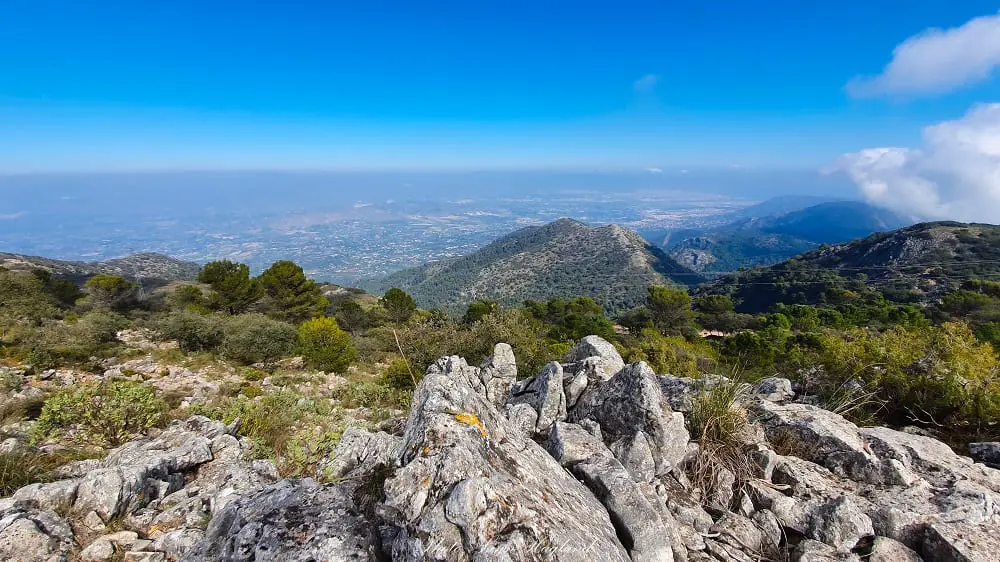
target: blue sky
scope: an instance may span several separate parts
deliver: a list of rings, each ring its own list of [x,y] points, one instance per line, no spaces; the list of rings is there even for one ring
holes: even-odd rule
[[[573,2],[557,1],[299,2],[6,0],[0,7],[0,172],[105,170],[254,169],[544,168],[712,166],[820,167],[842,155],[870,147],[919,145],[928,125],[962,118],[975,104],[998,101],[1000,90],[993,63],[948,78],[940,70],[957,66],[946,60],[929,79],[923,69],[905,69],[883,80],[845,88],[855,77],[879,75],[901,42],[930,28],[958,28],[978,16],[996,16],[1000,2],[920,0],[645,2]]]

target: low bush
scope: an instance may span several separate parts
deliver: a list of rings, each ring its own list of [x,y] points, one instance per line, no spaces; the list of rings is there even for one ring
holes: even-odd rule
[[[255,368],[249,367],[243,370],[243,376],[244,380],[252,382],[257,382],[261,381],[268,376],[268,372]]]
[[[303,322],[297,332],[297,343],[299,351],[311,367],[325,371],[343,373],[356,358],[356,352],[351,340],[350,335],[339,327],[336,320],[332,318],[316,318]]]
[[[295,431],[295,426],[315,411],[299,405],[300,395],[290,391],[280,391],[258,397],[250,397],[242,394],[232,398],[227,398],[213,406],[196,405],[192,412],[228,423],[241,419],[240,434],[254,441],[253,455],[258,458],[274,458],[284,452],[286,442]]]
[[[642,360],[647,362],[656,373],[695,378],[699,377],[704,372],[709,371],[716,365],[715,352],[705,341],[691,342],[680,336],[664,336],[656,329],[646,328],[636,335],[625,338],[623,358],[628,362]]]
[[[404,360],[399,359],[392,362],[382,375],[382,380],[384,384],[390,388],[398,390],[413,390],[416,384],[422,377],[423,373],[418,373],[412,370],[408,363]]]
[[[78,427],[84,431],[86,437],[100,445],[119,446],[135,435],[165,423],[167,406],[163,400],[157,397],[153,389],[139,382],[127,380],[113,380],[100,383],[88,384],[74,390],[65,390],[55,394],[45,400],[40,416],[32,428],[32,439],[36,442],[70,428]]]
[[[898,326],[882,332],[859,328],[839,334],[829,333],[820,338],[820,359],[826,379],[817,389],[822,398],[830,398],[848,382],[856,380],[858,385],[873,392],[879,415],[884,421],[895,424],[917,423],[922,425],[980,427],[1000,423],[1000,363],[991,345],[978,341],[968,326],[961,323],[945,323],[939,327],[910,329]]]
[[[361,380],[341,385],[335,389],[333,396],[344,408],[358,408],[363,407],[373,409],[403,409],[408,407],[411,393],[407,391],[391,387],[381,381],[373,380]]]
[[[222,344],[225,335],[224,318],[214,314],[204,314],[191,310],[179,310],[160,317],[153,321],[152,328],[165,339],[177,341],[180,348],[187,352],[210,351],[214,350]]]
[[[39,369],[54,368],[69,364],[87,364],[91,357],[111,356],[118,349],[117,332],[129,325],[128,320],[119,314],[108,311],[99,310],[90,312],[78,318],[68,318],[63,321],[50,321],[38,327],[32,332],[30,341],[26,341],[21,344],[30,350],[25,357],[26,362]]]
[[[270,363],[291,355],[295,348],[297,336],[296,330],[291,325],[271,319],[262,314],[252,313],[227,318],[224,329],[225,333],[220,349],[226,358],[243,364]]]

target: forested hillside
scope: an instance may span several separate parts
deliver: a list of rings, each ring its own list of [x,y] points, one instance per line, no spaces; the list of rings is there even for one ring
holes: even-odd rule
[[[562,219],[543,226],[522,229],[500,239],[469,255],[450,261],[434,263],[401,271],[386,278],[365,284],[365,288],[380,293],[391,287],[398,287],[410,292],[422,307],[439,308],[460,314],[469,303],[479,299],[493,300],[505,305],[514,305],[526,300],[546,300],[557,297],[569,298],[579,296],[592,298],[611,313],[622,312],[641,303],[647,286],[673,283],[693,285],[702,280],[700,276],[681,266],[663,252],[633,232],[617,226],[591,227],[570,219]]]

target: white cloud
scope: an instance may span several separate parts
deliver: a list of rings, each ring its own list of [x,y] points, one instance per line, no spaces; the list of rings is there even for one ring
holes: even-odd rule
[[[652,74],[648,74],[633,82],[633,86],[634,90],[640,93],[650,93],[655,89],[658,84],[660,79],[658,75]]]
[[[21,212],[6,214],[0,214],[0,220],[15,220],[22,217],[28,213],[23,211]]]
[[[879,75],[871,77],[857,77],[847,84],[848,94],[858,97],[901,94],[905,95],[942,93],[988,79],[1000,62],[1000,14],[975,18],[958,27],[944,30],[933,28],[908,38],[894,49],[892,59]]]
[[[825,171],[844,171],[849,175],[870,202],[904,213],[927,218],[1000,223],[1000,103],[975,106],[960,119],[926,127],[923,132],[924,146],[920,149],[892,147],[867,149],[843,156]]]
[[[646,169],[646,171],[650,173],[662,173],[662,169],[654,167],[651,167]]]

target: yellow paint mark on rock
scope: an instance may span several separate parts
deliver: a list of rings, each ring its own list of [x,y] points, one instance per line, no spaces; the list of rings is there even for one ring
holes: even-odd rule
[[[486,438],[487,434],[484,425],[476,415],[472,413],[461,412],[454,415],[455,419],[460,422],[474,427],[479,430],[481,437]]]

